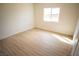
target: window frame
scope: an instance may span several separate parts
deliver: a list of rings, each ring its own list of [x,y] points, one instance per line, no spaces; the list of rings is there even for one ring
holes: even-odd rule
[[[51,13],[49,14],[51,19],[52,18],[52,19],[46,20],[45,17],[47,16],[45,15],[45,10],[46,8],[43,8],[43,20],[44,20],[44,22],[57,22],[58,23],[59,22],[59,18],[60,18],[60,8],[59,7],[50,7],[49,9],[51,10],[49,12]],[[52,10],[54,10],[54,9],[58,9],[58,11],[56,12],[58,15],[55,21],[55,18],[51,16],[55,13],[52,12]],[[54,18],[54,21],[53,18]],[[58,13],[57,12],[58,12]]]

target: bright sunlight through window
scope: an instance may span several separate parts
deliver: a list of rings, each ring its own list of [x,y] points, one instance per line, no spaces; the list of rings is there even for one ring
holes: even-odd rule
[[[59,22],[59,18],[60,8],[44,8],[44,21],[49,22]]]

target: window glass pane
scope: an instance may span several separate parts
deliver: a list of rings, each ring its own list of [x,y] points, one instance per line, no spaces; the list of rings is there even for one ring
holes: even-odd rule
[[[46,14],[51,14],[51,8],[44,8],[45,15]]]
[[[52,8],[52,14],[59,14],[60,8]]]
[[[44,8],[44,21],[47,21],[52,22],[50,21],[54,22],[58,22],[59,20],[59,16],[60,8]]]
[[[51,8],[44,8],[44,21],[49,21],[49,20],[51,16],[50,17],[51,13]]]

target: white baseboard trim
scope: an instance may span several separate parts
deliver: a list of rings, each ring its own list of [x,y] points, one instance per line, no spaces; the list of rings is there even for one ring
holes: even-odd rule
[[[27,31],[34,28],[35,27],[30,27],[32,28],[25,29],[21,31],[16,32],[2,37],[1,36],[0,40],[2,40],[14,35],[22,32]]]

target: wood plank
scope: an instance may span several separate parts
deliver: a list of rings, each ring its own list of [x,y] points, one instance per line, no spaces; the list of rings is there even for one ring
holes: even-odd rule
[[[10,56],[12,55],[15,56],[64,56],[65,54],[65,56],[70,54],[72,47],[72,43],[66,39],[64,38],[68,38],[57,34],[50,33],[52,32],[45,31],[38,29],[31,29],[33,30],[26,31],[12,36],[3,40],[2,39],[3,47],[3,51]],[[60,38],[66,41],[68,41],[68,43],[61,40],[60,39]]]

